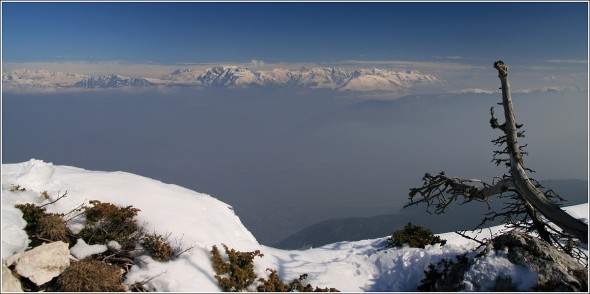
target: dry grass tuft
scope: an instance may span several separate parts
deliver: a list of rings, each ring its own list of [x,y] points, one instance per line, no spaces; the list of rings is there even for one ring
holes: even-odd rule
[[[57,291],[70,292],[122,292],[126,290],[122,283],[122,273],[119,267],[101,262],[89,260],[91,261],[87,261],[73,262],[59,277],[57,281]]]
[[[52,241],[62,241],[68,243],[69,241],[67,234],[68,234],[69,230],[64,219],[60,215],[56,214],[46,214],[45,216],[39,219],[38,226],[37,237],[45,239]]]

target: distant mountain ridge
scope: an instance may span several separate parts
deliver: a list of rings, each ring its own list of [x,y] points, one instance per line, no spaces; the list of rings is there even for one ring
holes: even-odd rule
[[[75,74],[42,70],[35,71],[27,69],[17,69],[19,70],[14,70],[3,72],[2,79],[3,86],[8,85],[19,88],[52,88],[71,87],[76,83],[89,77],[84,75]]]
[[[356,217],[326,220],[307,227],[280,242],[271,246],[282,249],[303,249],[319,247],[328,244],[348,240],[361,240],[375,238],[374,236],[384,236],[391,235],[395,230],[400,229],[409,222],[430,228],[435,233],[458,231],[463,230],[473,230],[490,210],[483,203],[471,203],[473,204],[451,206],[444,215],[427,214],[425,205],[408,207],[394,214],[380,215],[369,217]],[[584,180],[568,179],[570,180],[547,180],[541,181],[542,185],[555,191],[568,200],[562,204],[566,206],[588,202],[588,182]],[[503,206],[503,201],[491,201],[492,210],[499,211]],[[491,223],[491,225],[499,224],[500,220]]]
[[[75,83],[72,87],[87,88],[109,88],[132,87],[139,87],[152,86],[156,84],[142,78],[130,78],[112,74],[112,75],[101,76],[97,77],[87,77],[82,80]]]
[[[441,79],[432,75],[408,71],[402,72],[383,69],[363,69],[353,70],[326,67],[304,68],[293,70],[278,68],[270,70],[254,70],[238,66],[216,66],[208,69],[204,72],[196,70],[178,70],[164,77],[163,79],[182,83],[199,83],[203,86],[223,86],[228,87],[251,86],[298,86],[308,88],[315,88],[358,91],[371,91],[375,90],[390,91],[396,91],[418,85],[433,85],[446,83]]]
[[[396,71],[384,69],[358,69],[354,70],[330,67],[301,68],[296,70],[277,68],[270,70],[251,69],[243,66],[214,66],[204,70],[178,69],[157,79],[137,77],[125,77],[113,74],[101,76],[91,76],[43,70],[35,71],[24,69],[14,70],[3,72],[2,79],[3,85],[19,88],[109,88],[132,87],[167,86],[227,87],[229,88],[279,86],[292,86],[315,89],[329,89],[345,91],[397,91],[411,88],[417,86],[444,85],[445,81],[431,74],[424,74],[413,71]]]

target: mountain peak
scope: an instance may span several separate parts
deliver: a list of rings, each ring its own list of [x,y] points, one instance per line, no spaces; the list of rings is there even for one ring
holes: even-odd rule
[[[298,69],[274,68],[269,70],[253,69],[244,66],[232,65],[216,65],[203,70],[177,69],[166,75],[162,76],[160,80],[150,79],[150,80],[140,77],[125,77],[114,73],[100,76],[90,76],[41,70],[35,71],[24,69],[3,72],[3,82],[21,88],[51,87],[56,88],[104,88],[141,87],[157,85],[170,86],[180,85],[202,87],[238,87],[293,86],[315,89],[331,89],[341,91],[396,91],[416,86],[444,84],[443,80],[430,74],[422,74],[417,72],[397,71],[376,68],[364,69],[347,69],[335,67],[302,67]]]
[[[72,87],[85,88],[111,88],[132,87],[136,87],[153,86],[154,84],[143,78],[134,78],[124,77],[119,75],[113,74],[103,76],[95,77],[88,77],[81,80],[75,83]]]

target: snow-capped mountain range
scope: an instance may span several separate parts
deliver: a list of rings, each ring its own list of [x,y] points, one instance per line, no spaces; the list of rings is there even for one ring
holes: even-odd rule
[[[3,72],[2,79],[3,86],[7,85],[22,88],[57,88],[74,86],[74,84],[87,78],[89,76],[59,72],[55,72],[44,70],[33,71],[28,69],[18,69],[20,70],[15,70]]]
[[[347,69],[323,67],[303,68],[295,70],[280,68],[276,68],[269,70],[257,70],[239,66],[216,66],[203,70],[179,69],[158,79],[135,77],[125,77],[113,74],[104,76],[91,76],[43,70],[36,71],[22,69],[3,72],[2,79],[3,87],[30,88],[110,88],[160,86],[231,87],[229,88],[243,87],[292,86],[305,88],[359,91],[388,91],[393,92],[408,89],[418,86],[444,85],[445,81],[431,74],[424,74],[413,71],[396,71],[376,68],[351,70]]]
[[[143,78],[134,78],[124,77],[117,75],[112,74],[110,75],[95,77],[87,77],[75,83],[72,87],[89,88],[109,88],[132,87],[138,87],[151,86],[156,85]]]
[[[245,67],[231,66],[216,66],[208,69],[204,72],[187,70],[178,70],[163,78],[177,83],[195,83],[204,86],[220,86],[229,87],[252,86],[298,86],[306,88],[317,88],[358,91],[371,91],[375,90],[390,91],[396,91],[420,85],[430,85],[445,84],[443,80],[433,75],[407,71],[403,72],[380,69],[364,69],[352,70],[337,68],[316,67],[312,68],[303,68],[296,70],[277,68],[270,70],[252,70]]]

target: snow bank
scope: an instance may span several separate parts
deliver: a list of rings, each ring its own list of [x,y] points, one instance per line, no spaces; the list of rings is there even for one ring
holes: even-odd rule
[[[199,193],[174,185],[123,172],[108,172],[92,171],[66,166],[58,166],[34,159],[27,162],[2,165],[2,259],[7,258],[26,249],[29,241],[23,229],[25,225],[20,211],[13,206],[19,203],[47,203],[40,195],[44,191],[54,198],[67,192],[67,197],[47,207],[48,212],[65,213],[82,204],[94,199],[123,206],[131,205],[141,210],[137,217],[139,224],[144,224],[147,230],[163,235],[170,233],[170,240],[181,243],[185,248],[195,246],[172,262],[157,262],[146,256],[141,258],[146,262],[142,266],[134,265],[127,276],[127,283],[151,279],[151,285],[161,292],[206,292],[219,291],[209,257],[211,246],[223,244],[240,251],[261,250],[265,257],[254,259],[255,270],[259,276],[267,276],[266,268],[276,269],[283,280],[289,282],[305,272],[310,276],[307,282],[320,287],[334,287],[347,292],[372,291],[415,291],[429,264],[438,262],[442,258],[452,258],[473,248],[477,245],[453,233],[442,234],[441,238],[449,240],[446,246],[429,246],[424,249],[408,248],[383,250],[387,238],[349,242],[341,242],[303,251],[287,251],[260,245],[253,236],[243,225],[230,206],[208,195]],[[515,277],[521,289],[526,289],[535,278],[525,270],[506,263],[501,255],[489,256],[473,267],[472,272],[501,271]],[[73,255],[84,256],[105,248],[101,245],[94,247],[80,242],[69,250]],[[565,208],[577,217],[588,219],[588,204]],[[10,191],[12,184],[24,187],[26,191]],[[497,232],[502,226],[491,228],[491,232]],[[104,244],[112,247],[117,244]]]

